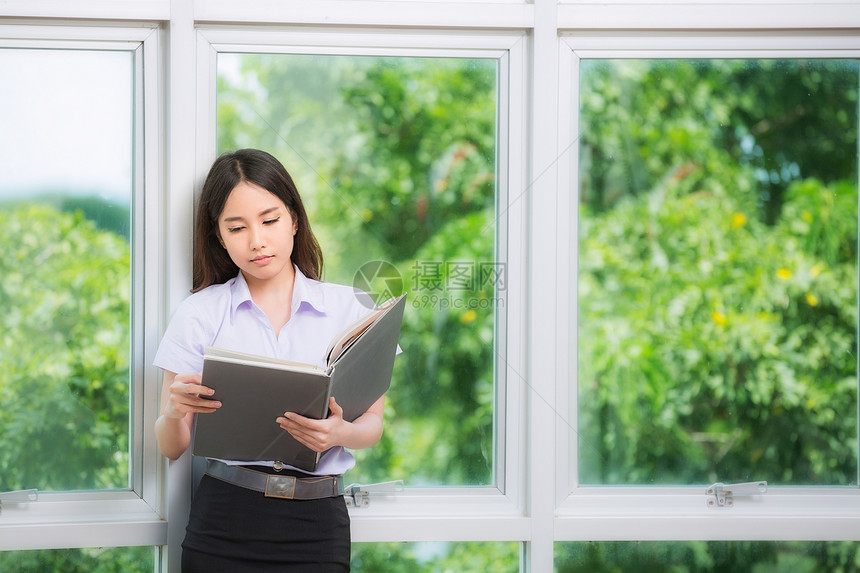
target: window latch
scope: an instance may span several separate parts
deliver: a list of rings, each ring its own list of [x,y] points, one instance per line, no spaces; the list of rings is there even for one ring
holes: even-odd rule
[[[751,482],[732,484],[714,483],[706,489],[708,507],[733,507],[734,503],[733,496],[752,496],[764,494],[767,490],[767,481],[758,481],[756,482]]]
[[[370,502],[369,497],[371,493],[390,493],[403,491],[404,487],[404,480],[395,480],[391,481],[364,485],[358,484],[352,484],[346,487],[344,495],[347,507],[368,507]]]
[[[3,503],[14,504],[34,502],[38,500],[38,489],[29,489],[27,490],[21,490],[5,492],[0,492],[0,512],[2,512]]]

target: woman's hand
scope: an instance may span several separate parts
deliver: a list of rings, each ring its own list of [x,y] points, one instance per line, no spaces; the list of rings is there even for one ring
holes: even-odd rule
[[[202,385],[202,378],[200,374],[178,374],[164,370],[161,395],[161,414],[155,423],[156,438],[161,452],[171,460],[175,460],[183,454],[190,444],[191,430],[195,413],[211,413],[221,406],[220,402],[205,399],[201,396],[212,396],[213,390]]]
[[[211,413],[221,406],[220,402],[204,398],[204,396],[211,396],[215,391],[203,385],[201,374],[177,374],[168,387],[167,399],[164,406],[163,415],[168,418],[179,419],[185,418],[188,413]]]
[[[296,413],[286,412],[283,417],[279,417],[275,420],[282,428],[290,433],[294,438],[314,451],[323,452],[335,446],[344,445],[342,441],[345,427],[348,423],[343,418],[343,410],[337,403],[334,397],[331,397],[329,404],[330,414],[328,418],[319,420],[304,417]]]
[[[376,444],[382,436],[383,424],[384,396],[382,396],[363,414],[351,423],[343,419],[343,410],[337,403],[334,397],[330,398],[329,406],[330,414],[328,418],[321,420],[307,418],[292,412],[285,412],[284,416],[276,418],[276,422],[300,442],[316,452],[322,452],[336,446],[341,446],[352,449],[358,449],[370,447]]]

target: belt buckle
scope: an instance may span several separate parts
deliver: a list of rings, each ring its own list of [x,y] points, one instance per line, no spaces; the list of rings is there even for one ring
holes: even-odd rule
[[[288,476],[268,475],[267,478],[265,491],[264,493],[266,497],[271,497],[285,499],[293,499],[295,494],[296,478],[292,476]]]

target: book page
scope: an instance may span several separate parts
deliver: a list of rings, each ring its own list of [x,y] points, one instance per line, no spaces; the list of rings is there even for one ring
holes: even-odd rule
[[[218,359],[246,365],[258,365],[291,370],[322,372],[322,368],[315,365],[294,361],[280,359],[257,355],[236,351],[212,347],[206,347],[204,358]]]
[[[400,298],[405,295],[405,293],[399,297],[393,297],[380,305],[378,307],[347,326],[333,339],[326,351],[325,358],[326,365],[330,367],[337,359],[341,355],[381,316]]]

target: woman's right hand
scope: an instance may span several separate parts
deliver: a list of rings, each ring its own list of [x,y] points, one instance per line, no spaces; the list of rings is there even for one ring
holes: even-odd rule
[[[201,374],[177,374],[168,388],[168,394],[163,413],[167,418],[181,419],[190,413],[211,413],[221,406],[221,402],[205,398],[214,394],[214,390],[203,385]]]

